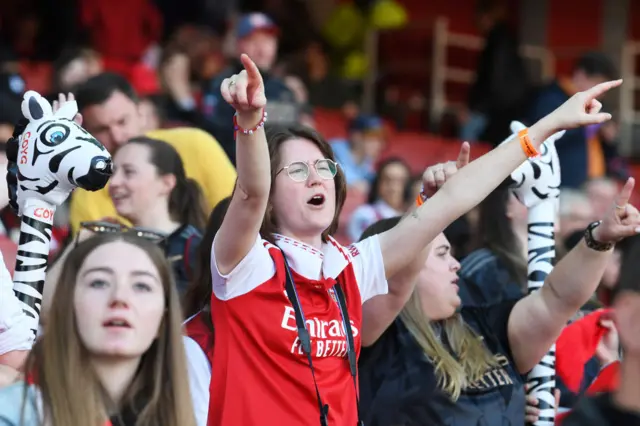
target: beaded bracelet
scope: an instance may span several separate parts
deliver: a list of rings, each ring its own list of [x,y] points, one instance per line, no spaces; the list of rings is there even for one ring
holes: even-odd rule
[[[237,114],[235,114],[233,118],[234,130],[236,136],[238,131],[245,135],[251,135],[258,130],[264,126],[267,120],[267,112],[263,108],[263,113],[261,118],[256,126],[250,129],[244,129],[239,126],[237,122]]]
[[[539,156],[540,154],[532,144],[528,135],[528,128],[519,131],[518,136],[520,141],[521,147],[525,154],[529,158],[533,158]]]

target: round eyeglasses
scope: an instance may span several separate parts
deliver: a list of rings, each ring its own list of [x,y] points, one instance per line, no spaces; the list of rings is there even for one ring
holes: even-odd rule
[[[297,182],[304,182],[310,177],[310,165],[305,162],[293,162],[279,170],[276,174],[276,176],[285,169],[291,179]],[[329,159],[320,159],[312,163],[319,177],[325,180],[333,179],[337,173],[338,166],[336,162]]]

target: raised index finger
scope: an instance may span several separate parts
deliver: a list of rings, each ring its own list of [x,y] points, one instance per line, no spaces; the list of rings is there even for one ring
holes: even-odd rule
[[[465,166],[469,163],[470,155],[470,146],[468,142],[463,142],[462,146],[461,147],[459,155],[456,161],[456,167],[459,169]]]
[[[586,93],[590,99],[595,99],[609,90],[622,84],[623,80],[619,78],[619,80],[608,81],[599,84],[586,91]]]
[[[619,194],[615,205],[622,207],[627,205],[632,195],[635,184],[635,178],[630,177],[626,182]]]
[[[240,59],[247,73],[247,77],[249,81],[259,81],[263,79],[258,68],[254,62],[250,59],[248,55],[242,54]]]

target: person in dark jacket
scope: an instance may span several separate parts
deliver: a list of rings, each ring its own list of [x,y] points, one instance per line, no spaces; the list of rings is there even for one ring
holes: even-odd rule
[[[520,119],[526,114],[526,104],[531,86],[524,61],[519,52],[519,42],[506,20],[506,7],[503,0],[479,0],[477,6],[477,27],[485,36],[485,45],[479,57],[476,72],[476,78],[469,91],[468,102],[468,111],[462,127],[461,138],[470,141],[483,140],[496,145],[510,135],[509,125],[511,121]]]
[[[602,82],[615,78],[616,72],[612,63],[605,55],[595,52],[590,52],[583,55],[576,63],[572,76],[568,79],[560,79],[553,82],[541,90],[531,106],[528,118],[528,123],[533,123],[553,111],[577,92],[586,90]],[[562,138],[562,142],[556,145],[561,167],[561,181],[563,187],[578,188],[585,183],[590,176],[589,171],[594,169],[595,164],[604,163],[600,140],[589,137],[592,130],[588,128],[569,129]]]
[[[202,101],[197,103],[192,93],[189,79],[190,71],[189,58],[183,53],[174,53],[166,56],[163,67],[163,79],[172,100],[169,113],[172,119],[189,123],[206,131],[213,135],[223,148],[231,162],[235,165],[235,140],[233,120],[235,110],[223,100],[219,89],[224,79],[241,72],[243,68],[239,60],[241,53],[248,54],[260,69],[265,89],[265,94],[269,100],[267,108],[269,124],[277,123],[286,125],[297,123],[303,108],[297,101],[294,92],[285,84],[284,80],[269,73],[277,59],[279,29],[267,15],[260,13],[251,13],[240,17],[234,29],[236,41],[236,56],[231,65],[202,86]]]
[[[268,112],[269,123],[279,122],[292,124],[296,122],[300,111],[295,99],[294,93],[286,86],[283,80],[269,73],[277,58],[279,29],[268,16],[261,13],[253,13],[242,16],[239,20],[235,29],[237,40],[237,57],[244,53],[250,56],[259,68],[263,77],[265,89],[265,94],[269,100]],[[235,60],[231,66],[209,82],[204,85],[201,112],[208,123],[204,130],[209,130],[222,146],[231,160],[235,165],[235,143],[233,123],[234,109],[223,100],[219,89],[223,80],[240,72],[243,68],[239,60]]]
[[[563,421],[562,426],[594,426],[623,425],[627,426],[640,425],[640,277],[640,265],[637,260],[640,256],[640,237],[634,237],[633,241],[629,241],[629,249],[624,259],[619,283],[613,303],[613,318],[618,331],[620,342],[624,353],[624,357],[620,366],[619,383],[615,391],[598,395],[592,398],[583,398],[569,416]]]

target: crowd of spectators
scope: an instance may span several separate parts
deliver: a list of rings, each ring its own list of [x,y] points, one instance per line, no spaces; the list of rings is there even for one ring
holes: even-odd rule
[[[77,191],[56,212],[41,323],[60,324],[62,299],[73,292],[73,274],[95,261],[96,253],[118,260],[149,254],[156,272],[155,285],[166,300],[165,314],[148,311],[149,320],[164,324],[161,350],[151,344],[151,333],[137,355],[158,361],[160,352],[175,343],[178,321],[185,321],[189,336],[199,344],[195,350],[186,344],[188,362],[198,358],[197,375],[211,375],[214,340],[211,306],[213,280],[228,279],[222,271],[212,278],[212,245],[234,191],[244,191],[238,184],[238,162],[236,109],[226,101],[220,87],[246,67],[240,54],[248,54],[262,74],[269,126],[316,126],[316,111],[333,110],[346,124],[329,143],[340,171],[347,189],[345,207],[334,236],[345,246],[390,230],[413,206],[423,187],[422,177],[410,164],[411,152],[390,156],[387,152],[396,132],[385,116],[359,110],[363,84],[341,75],[337,52],[318,32],[300,1],[271,1],[258,12],[256,2],[149,0],[95,0],[78,2],[78,6],[21,0],[0,5],[0,141],[9,140],[20,117],[20,100],[31,81],[53,102],[77,101],[83,127],[100,141],[113,157],[115,171],[108,187],[96,192]],[[460,136],[473,143],[483,141],[496,147],[508,134],[511,119],[532,125],[575,95],[616,77],[616,69],[606,56],[592,51],[578,58],[572,74],[536,88],[528,79],[516,43],[497,2],[481,2],[477,20],[488,41],[480,57],[476,79],[469,92],[469,104],[458,113]],[[460,277],[460,298],[465,306],[486,307],[518,301],[527,295],[527,210],[503,184],[445,229],[437,239],[432,257],[447,257],[448,269]],[[570,130],[557,145],[562,174],[556,234],[558,261],[579,244],[588,225],[607,216],[629,174],[616,146],[618,123],[613,121]],[[206,397],[190,383],[146,361],[148,372],[176,385],[175,392],[153,387],[155,404],[176,398],[162,413],[172,418],[191,417],[178,405],[190,385],[197,425],[205,425],[210,415],[207,380]],[[585,361],[585,378],[578,391],[559,378],[561,411],[570,410],[604,368],[620,359],[616,328],[608,325],[606,344]],[[622,264],[629,261],[627,246],[619,245],[608,259],[597,289],[573,320],[611,306],[618,291]],[[393,339],[385,335],[388,347],[406,344],[422,317],[414,295],[400,315],[410,327],[396,330],[401,321],[396,319]],[[18,243],[20,221],[9,206],[5,179],[0,180],[0,231],[8,242]],[[89,238],[106,230],[110,233],[142,232],[147,239],[160,241],[175,281],[166,280],[156,249],[134,240],[118,241],[107,236]],[[463,333],[454,323],[471,320],[471,327],[488,327],[468,311],[442,314],[443,333]],[[34,80],[32,70],[20,65],[33,61],[49,62],[51,70],[44,82]],[[52,342],[35,346],[28,364],[51,375],[42,353]],[[12,270],[15,246],[1,246],[7,269]],[[492,341],[498,351],[509,346],[506,333]],[[428,357],[449,360],[438,345]],[[55,400],[52,387],[43,388],[47,403]],[[166,355],[174,367],[185,360],[174,354]],[[364,365],[365,379],[373,382],[379,378]],[[450,380],[447,389],[458,398],[461,390]],[[386,356],[378,343],[368,357]],[[489,329],[508,317],[495,314]],[[6,160],[0,160],[0,176],[6,174]],[[206,361],[192,354],[200,348],[206,355]],[[436,372],[446,384],[442,367],[438,365]],[[151,425],[159,413],[147,413]],[[96,415],[91,405],[83,415]],[[508,366],[510,376],[516,377],[515,367]],[[71,418],[54,412],[56,420]],[[89,309],[78,301],[75,310]],[[359,250],[374,250],[362,242]],[[437,162],[424,157],[424,166]],[[185,313],[177,319],[180,303]],[[177,292],[166,286],[175,282]],[[431,331],[425,339],[437,339]],[[9,381],[0,369],[0,378]]]

